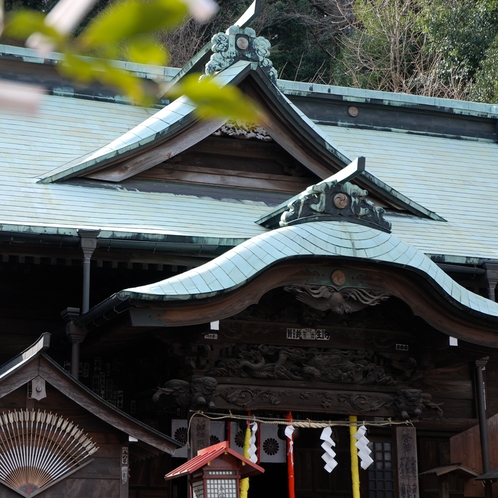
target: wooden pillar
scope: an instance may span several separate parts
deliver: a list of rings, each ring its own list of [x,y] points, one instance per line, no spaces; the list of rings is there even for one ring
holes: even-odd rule
[[[418,466],[417,455],[416,428],[412,427],[396,427],[396,434],[397,460],[399,498],[419,498]]]
[[[450,494],[449,489],[450,489],[448,476],[446,475],[445,475],[440,478],[439,485],[439,498],[450,498]]]
[[[483,473],[486,473],[490,471],[490,458],[489,445],[488,430],[486,414],[486,396],[485,385],[483,376],[483,372],[488,361],[489,356],[475,362],[476,368],[476,393],[478,413],[479,427]],[[483,482],[486,498],[492,498],[492,482],[488,480]]]
[[[496,290],[498,282],[498,264],[495,262],[485,262],[484,265],[486,272],[486,277],[488,284],[488,298],[493,301],[496,301]]]

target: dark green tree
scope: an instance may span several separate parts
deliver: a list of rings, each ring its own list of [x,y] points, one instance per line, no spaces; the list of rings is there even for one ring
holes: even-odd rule
[[[347,0],[265,0],[260,16],[253,22],[253,27],[259,35],[266,37],[272,43],[271,59],[281,78],[324,83],[331,83],[333,61],[339,50],[338,41],[347,22],[343,14],[347,11]],[[225,30],[235,22],[251,3],[251,0],[218,0],[220,7],[218,14],[209,24],[201,25],[191,20],[179,30],[165,36],[166,43],[171,49],[171,66],[182,66],[195,54],[198,49],[208,42],[215,33]]]
[[[498,0],[355,0],[350,31],[341,40],[343,47],[335,67],[335,80],[337,84],[391,91],[450,98],[489,100],[489,95],[495,91],[492,81],[496,75],[493,65],[497,59],[495,39],[498,33]]]
[[[348,10],[347,2],[343,0],[292,0],[284,1],[278,0],[267,3],[261,19],[262,23],[260,33],[272,42],[272,60],[281,78],[293,80],[306,81],[328,84],[332,82],[332,75],[333,63],[339,52],[339,40],[347,24],[347,20],[344,15]]]
[[[348,32],[341,40],[343,47],[335,67],[335,80],[337,84],[380,90],[398,92],[431,94],[433,86],[430,76],[436,60],[426,49],[427,38],[417,25],[420,14],[419,0],[355,0],[353,14]]]
[[[470,99],[480,102],[493,103],[498,103],[498,35],[488,48],[483,59],[480,63],[479,69],[475,72],[474,82],[470,91]]]
[[[421,12],[421,29],[428,35],[428,49],[430,53],[439,55],[438,75],[444,82],[459,81],[462,86],[470,89],[472,83],[481,63],[485,58],[488,50],[498,33],[498,2],[494,0],[424,0]]]

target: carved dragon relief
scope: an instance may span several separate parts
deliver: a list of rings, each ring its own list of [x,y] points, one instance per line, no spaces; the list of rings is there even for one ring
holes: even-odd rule
[[[443,412],[439,404],[432,402],[431,395],[418,389],[400,389],[394,395],[386,394],[369,394],[353,392],[321,391],[305,390],[298,393],[290,389],[251,387],[244,387],[218,386],[217,381],[209,377],[200,377],[189,382],[179,379],[173,379],[165,383],[164,387],[159,387],[153,397],[153,402],[158,402],[163,395],[171,395],[177,404],[184,408],[213,410],[217,408],[214,401],[214,397],[219,397],[227,403],[236,407],[247,408],[275,407],[288,404],[305,403],[307,410],[316,410],[339,413],[355,413],[359,415],[380,411],[389,412],[391,416],[404,419],[421,418],[424,409],[432,409],[441,417]]]
[[[394,394],[371,394],[351,392],[325,391],[300,391],[284,390],[276,388],[242,387],[223,386],[216,391],[216,396],[230,405],[246,409],[257,409],[274,408],[278,406],[305,406],[307,411],[317,411],[340,414],[352,414],[363,415],[381,412],[385,416],[407,420],[410,419],[421,418],[423,410],[428,409],[435,410],[438,416],[442,416],[443,412],[439,404],[432,402],[431,395],[416,389],[401,389]]]
[[[219,359],[211,370],[206,373],[214,377],[249,378],[265,379],[298,380],[321,382],[390,385],[396,385],[396,379],[386,371],[381,358],[371,351],[363,350],[349,350],[305,348],[277,346],[260,344],[262,345],[240,345],[234,356]]]
[[[395,409],[396,415],[406,420],[412,418],[420,418],[425,407],[433,409],[437,412],[438,416],[442,416],[443,412],[439,404],[434,403],[430,394],[424,393],[418,389],[400,389],[396,394],[393,400],[393,405]]]
[[[163,395],[170,396],[175,400],[177,404],[184,408],[201,409],[215,409],[216,407],[213,400],[215,391],[217,386],[217,382],[215,378],[203,376],[204,377],[194,377],[190,382],[180,379],[172,379],[166,382],[163,387],[158,387],[152,398],[154,402],[158,402]]]
[[[389,233],[392,225],[384,219],[385,209],[374,205],[367,197],[368,192],[348,182],[341,184],[334,180],[329,182],[325,181],[309,187],[296,199],[288,204],[288,210],[282,213],[279,226],[286,226],[292,223],[314,218],[325,219],[342,219],[346,218],[350,221],[365,224]]]
[[[368,306],[374,306],[385,300],[389,299],[390,295],[385,292],[376,292],[363,289],[350,288],[337,291],[332,287],[323,285],[321,286],[299,286],[294,285],[283,288],[288,292],[296,294],[296,299],[318,310],[323,311],[329,310],[337,314],[351,313],[365,308]]]

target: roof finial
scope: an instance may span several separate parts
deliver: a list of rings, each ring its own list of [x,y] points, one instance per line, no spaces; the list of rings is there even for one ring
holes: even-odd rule
[[[273,65],[269,58],[271,44],[265,37],[257,37],[254,29],[248,27],[242,28],[238,26],[233,26],[228,29],[226,33],[218,33],[213,36],[212,41],[212,48],[213,54],[205,67],[205,71],[207,75],[213,75],[227,68],[239,60],[244,60],[257,62],[273,83],[277,84],[277,72],[273,67]]]

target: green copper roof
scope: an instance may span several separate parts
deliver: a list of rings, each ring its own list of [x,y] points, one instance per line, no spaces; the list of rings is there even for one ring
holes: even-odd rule
[[[207,298],[223,292],[233,290],[243,285],[272,264],[291,258],[307,256],[339,257],[382,262],[422,273],[456,302],[467,309],[490,316],[498,317],[498,304],[475,294],[467,290],[453,280],[425,255],[410,245],[402,241],[395,236],[369,227],[336,221],[324,221],[288,226],[254,237],[208,263],[177,276],[149,285],[124,290],[119,293],[119,297],[145,300],[172,301]]]
[[[110,102],[102,102],[50,95],[43,102],[39,113],[29,117],[0,109],[0,196],[3,202],[0,224],[1,233],[77,237],[77,228],[100,229],[99,245],[121,240],[149,243],[229,247],[267,231],[257,220],[269,216],[284,199],[278,196],[276,202],[256,201],[233,197],[234,189],[225,188],[222,196],[208,188],[201,193],[188,190],[189,185],[182,185],[182,192],[172,189],[170,182],[164,182],[162,191],[142,189],[131,182],[112,184],[88,180],[84,182],[38,183],[45,177],[48,182],[76,174],[110,155],[123,153],[138,145],[141,140],[154,140],[154,133],[167,133],[172,120],[191,119],[186,105],[167,106],[150,127],[142,125],[158,111]],[[498,232],[489,228],[495,225],[498,215],[493,189],[498,183],[498,144],[489,140],[462,140],[396,131],[385,131],[318,124],[295,106],[272,85],[272,98],[278,99],[284,109],[301,120],[303,133],[315,141],[336,151],[347,162],[358,156],[366,156],[368,172],[383,183],[384,193],[390,188],[430,213],[426,218],[405,213],[388,212],[385,217],[392,225],[392,231],[399,239],[430,255],[444,256],[446,261],[473,261],[479,264],[486,260],[498,260]],[[389,94],[391,101],[402,100],[414,106],[420,105],[419,114],[432,105],[452,105],[452,102]],[[454,102],[455,112],[471,112],[492,115],[493,107]],[[335,92],[359,98],[359,90],[334,88]],[[287,82],[284,86],[302,89],[304,85]],[[431,213],[435,213],[448,222],[431,219]],[[135,130],[144,132],[144,138],[129,132]],[[236,72],[241,70],[236,64],[227,70]],[[165,116],[179,107],[182,113]],[[374,93],[363,91],[366,98],[373,98]]]
[[[199,119],[195,113],[196,107],[187,97],[182,96],[124,134],[115,140],[101,148],[87,155],[74,160],[51,172],[42,179],[40,183],[52,183],[90,172],[116,158],[136,151],[143,146],[149,146],[154,143],[176,133]],[[217,82],[221,85],[233,84],[247,72],[251,69],[251,63],[242,61],[235,64],[216,77]],[[225,120],[213,121],[212,132],[221,126]]]

